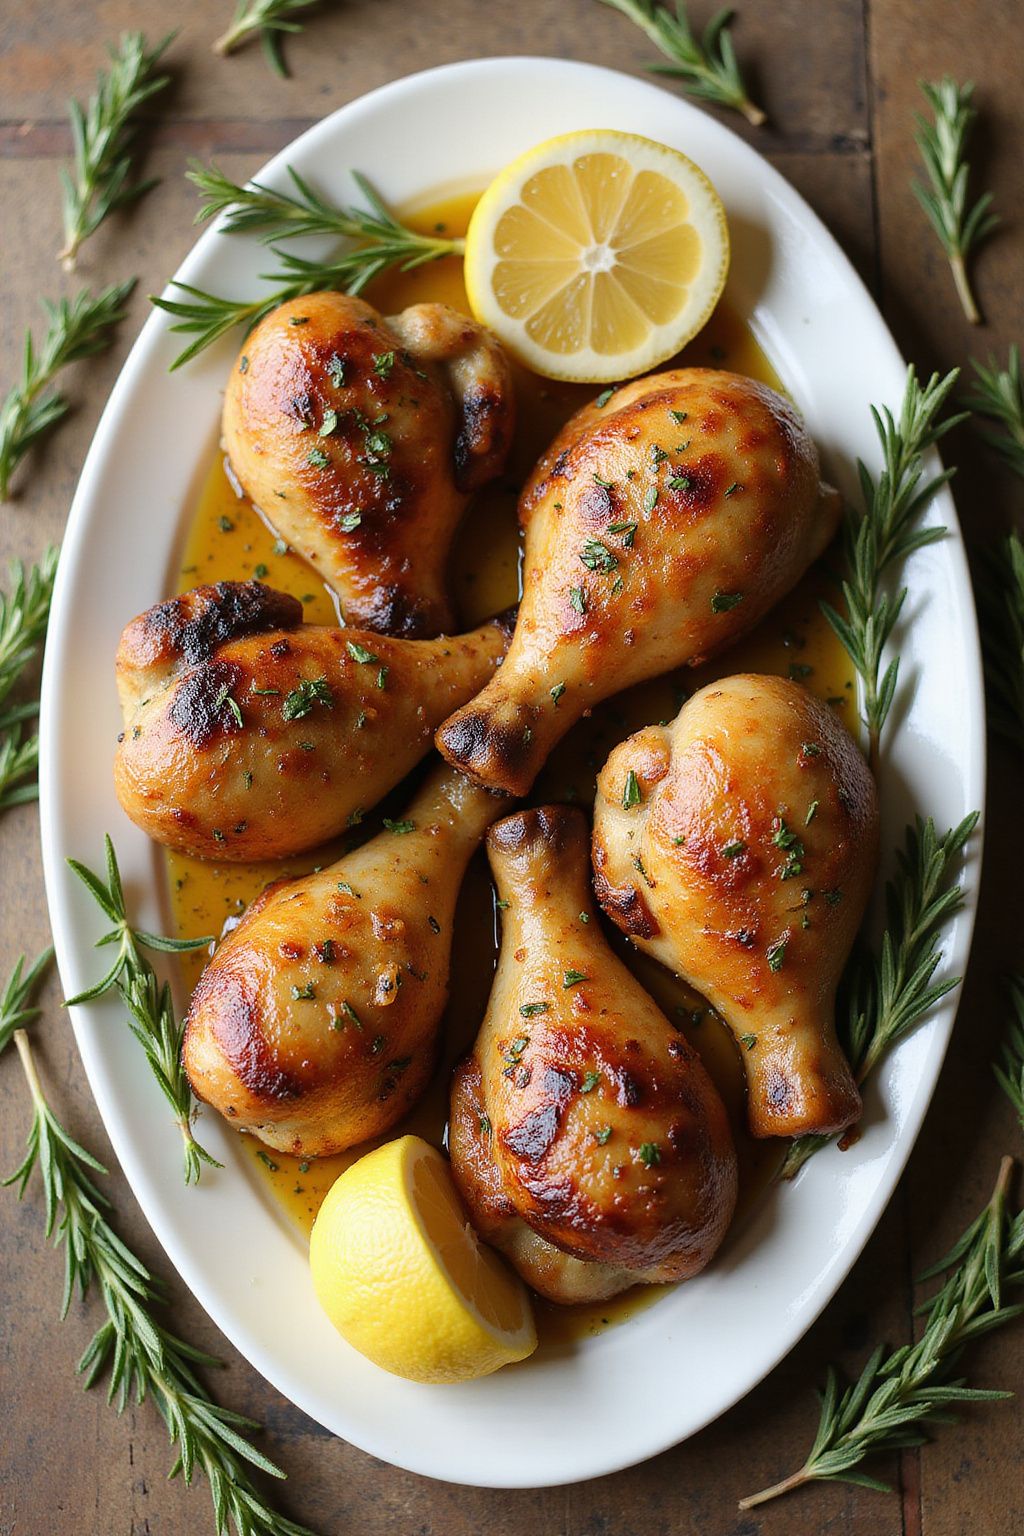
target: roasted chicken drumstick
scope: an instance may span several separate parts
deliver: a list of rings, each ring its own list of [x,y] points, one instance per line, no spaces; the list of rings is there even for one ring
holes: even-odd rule
[[[598,779],[593,845],[596,890],[602,907],[634,943],[690,982],[719,1012],[737,1040],[747,1080],[749,1125],[756,1136],[835,1132],[848,1126],[860,1114],[860,1097],[836,1037],[834,1018],[837,985],[871,892],[877,862],[878,810],[874,783],[860,750],[831,710],[797,684],[770,676],[738,675],[715,682],[692,696],[672,723],[639,731],[613,750]]]
[[[303,623],[300,602],[257,583],[224,583],[194,589],[145,611],[124,629],[115,665],[125,721],[115,759],[115,786],[123,809],[152,839],[194,856],[238,861],[286,856],[323,843],[380,800],[429,751],[436,724],[487,681],[507,647],[511,626],[508,615],[461,636],[414,641]]]
[[[220,945],[199,979],[186,1020],[183,1061],[196,1096],[213,1106],[235,1126],[283,1152],[310,1157],[335,1153],[382,1133],[401,1120],[422,1093],[435,1064],[438,1026],[447,1001],[454,910],[465,867],[499,808],[497,800],[443,766],[432,773],[403,816],[362,847],[316,873],[269,885]]]
[[[834,536],[840,512],[838,495],[820,482],[817,451],[792,407],[770,388],[737,374],[684,368],[637,380],[586,407],[571,419],[537,466],[519,502],[526,538],[523,595],[513,642],[500,672],[481,693],[441,727],[436,740],[443,755],[485,786],[517,795],[526,792],[555,743],[584,712],[612,693],[687,662],[698,662],[736,640],[788,591]]]
[[[387,320],[360,299],[324,291],[284,303],[263,319],[246,339],[229,381],[223,409],[223,436],[231,467],[244,490],[269,521],[338,593],[346,622],[373,631],[411,637],[433,636],[453,625],[444,579],[450,541],[471,492],[502,470],[513,434],[514,398],[508,363],[496,340],[472,320],[441,304],[418,304]]]
[[[600,931],[590,896],[587,825],[581,811],[557,806],[515,813],[493,827],[486,842],[504,911],[501,954],[485,1020],[471,1055],[459,1068],[453,1087],[450,1144],[453,1171],[477,1227],[540,1293],[560,1303],[608,1297],[640,1281],[675,1281],[691,1277],[707,1264],[725,1235],[737,1194],[736,1158],[725,1109],[699,1058],[608,947]]]

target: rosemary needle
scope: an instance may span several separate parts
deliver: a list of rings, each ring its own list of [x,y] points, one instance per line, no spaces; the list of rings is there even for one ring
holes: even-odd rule
[[[968,183],[971,171],[965,155],[976,112],[971,105],[974,86],[970,81],[962,85],[947,75],[937,82],[921,82],[921,89],[933,113],[932,121],[917,113],[915,138],[928,178],[928,184],[916,180],[911,184],[946,253],[965,317],[976,325],[981,319],[973,294],[967,270],[967,255],[991,233],[1000,220],[991,208],[992,195],[986,192],[968,208]]]
[[[192,1129],[193,1099],[181,1059],[182,1027],[176,1019],[170,987],[160,982],[141,950],[178,953],[194,950],[209,944],[210,939],[174,940],[133,928],[129,922],[118,864],[110,836],[105,839],[107,883],[76,859],[67,862],[114,926],[97,943],[97,947],[116,946],[114,961],[100,981],[67,1000],[68,1007],[92,1001],[115,989],[129,1010],[129,1026],[144,1050],[154,1076],[172,1110],[184,1143],[184,1174],[186,1184],[198,1182],[203,1164],[220,1166],[195,1138]]]
[[[1009,1001],[1013,1011],[1013,1016],[1007,1030],[999,1063],[995,1064],[994,1069],[997,1080],[1009,1099],[1019,1120],[1020,1126],[1024,1132],[1024,975],[1012,975],[1008,980]]]
[[[194,166],[189,176],[204,196],[199,219],[226,214],[228,232],[263,230],[269,240],[283,240],[298,234],[323,233],[345,236],[351,243],[332,259],[312,260],[274,248],[280,269],[262,276],[274,286],[261,297],[249,301],[223,298],[181,283],[173,284],[185,298],[175,300],[151,295],[151,302],[178,319],[170,329],[196,337],[172,363],[175,370],[238,325],[250,327],[284,301],[320,290],[337,289],[356,294],[391,265],[406,271],[442,257],[462,254],[464,241],[419,233],[399,223],[363,175],[353,171],[352,176],[367,206],[334,208],[324,202],[294,170],[288,169],[297,196],[274,192],[258,185],[243,187],[231,182],[213,167]]]
[[[151,50],[141,32],[123,33],[117,52],[111,51],[110,70],[98,74],[96,89],[84,110],[75,99],[68,104],[74,147],[73,169],[62,169],[64,245],[58,255],[66,270],[74,270],[79,247],[112,211],[139,198],[154,185],[156,180],[132,181],[131,149],[134,136],[133,118],[141,105],[168,85],[170,76],[155,73],[156,64],[176,34],[171,32]]]
[[[69,1135],[47,1102],[24,1027],[38,1011],[26,1005],[30,992],[50,959],[48,951],[25,973],[22,956],[0,1001],[0,1051],[14,1038],[32,1100],[33,1116],[25,1159],[4,1183],[17,1185],[20,1199],[36,1169],[43,1185],[46,1235],[65,1248],[65,1279],[61,1316],[65,1317],[76,1290],[82,1298],[97,1290],[107,1314],[78,1363],[87,1388],[108,1373],[108,1396],[119,1412],[148,1396],[160,1412],[178,1454],[170,1472],[191,1484],[198,1468],[206,1474],[213,1505],[214,1528],[218,1536],[312,1536],[304,1527],[274,1512],[250,1477],[250,1466],[279,1479],[285,1474],[250,1443],[245,1432],[260,1426],[213,1401],[195,1370],[220,1364],[163,1326],[156,1311],[163,1298],[162,1287],[109,1223],[109,1203],[95,1180],[107,1171],[97,1159]]]
[[[919,527],[918,517],[942,485],[952,477],[951,469],[926,479],[922,455],[964,417],[963,413],[941,419],[941,412],[959,374],[955,369],[942,378],[934,373],[923,388],[910,367],[898,418],[885,407],[871,409],[883,455],[883,469],[876,479],[861,461],[858,466],[863,507],[850,509],[843,532],[847,574],[842,586],[845,614],[822,602],[825,616],[848,653],[863,683],[864,711],[872,767],[877,773],[881,733],[895,695],[900,660],[893,658],[882,672],[882,653],[893,632],[907,594],[903,587],[892,597],[882,591],[883,576],[917,549],[942,538],[946,530],[937,526]]]
[[[845,1481],[888,1492],[887,1485],[856,1469],[870,1455],[925,1443],[929,1425],[948,1421],[952,1410],[964,1403],[1005,1399],[1012,1393],[969,1387],[960,1373],[960,1352],[968,1342],[1024,1314],[1024,1303],[1006,1303],[1005,1292],[1024,1285],[1024,1212],[1010,1217],[1005,1206],[1013,1162],[1005,1157],[990,1201],[948,1254],[921,1277],[947,1276],[937,1294],[922,1308],[927,1319],[920,1339],[887,1355],[883,1346],[873,1352],[856,1383],[841,1389],[835,1368],[829,1368],[816,1437],[803,1467],[784,1480],[740,1501],[740,1507],[747,1510],[816,1480]]]
[[[213,51],[223,56],[229,54],[255,34],[259,36],[264,55],[273,70],[281,77],[287,77],[288,72],[281,50],[282,35],[302,32],[303,24],[293,19],[298,13],[306,11],[320,0],[237,0],[234,15],[229,27],[213,45]]]
[[[37,349],[31,331],[26,331],[21,381],[12,387],[0,405],[0,501],[8,498],[12,474],[31,446],[67,415],[71,403],[60,391],[47,392],[59,372],[68,364],[101,353],[111,342],[114,328],[125,318],[127,302],[134,288],[134,280],[111,286],[96,295],[86,288],[72,299],[53,303],[42,301],[49,323],[41,346]]]
[[[984,441],[1002,457],[1016,474],[1024,478],[1024,385],[1019,348],[1014,344],[1009,350],[1007,368],[1001,369],[995,359],[990,358],[987,366],[972,362],[977,378],[974,386],[964,399],[971,411],[985,419],[985,424],[977,428]]]
[[[855,952],[843,981],[836,1021],[841,1041],[859,1086],[864,1082],[890,1047],[906,1035],[942,997],[959,985],[959,976],[932,980],[941,958],[940,942],[943,930],[962,903],[962,888],[949,877],[979,818],[973,813],[940,836],[930,820],[906,828],[904,848],[898,853],[896,872],[886,889],[886,927],[877,953],[865,947]],[[806,1134],[791,1142],[778,1176],[791,1179],[811,1156],[833,1139],[829,1136]]]
[[[750,100],[740,72],[729,29],[733,11],[727,7],[714,14],[699,39],[691,28],[684,0],[677,0],[674,12],[653,0],[601,0],[637,25],[671,62],[667,64],[647,66],[650,71],[676,78],[686,92],[695,98],[738,111],[755,127],[765,123],[765,113]]]
[[[34,732],[24,737],[24,724],[38,714],[38,698],[34,697],[15,704],[6,703],[9,696],[37,655],[46,633],[58,555],[57,548],[50,547],[39,564],[27,571],[19,561],[10,566],[11,588],[8,593],[0,592],[0,811],[37,798],[38,735]]]

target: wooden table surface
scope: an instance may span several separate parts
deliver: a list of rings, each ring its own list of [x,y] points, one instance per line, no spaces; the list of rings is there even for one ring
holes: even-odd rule
[[[999,746],[991,754],[988,843],[978,936],[952,1048],[927,1123],[895,1198],[855,1270],[817,1325],[765,1383],[698,1437],[638,1468],[597,1481],[558,1489],[507,1493],[441,1485],[388,1467],[324,1432],[281,1398],[230,1349],[173,1275],[116,1167],[110,1180],[120,1230],[169,1281],[176,1326],[228,1362],[214,1386],[222,1399],[266,1424],[262,1445],[289,1473],[279,1506],[326,1536],[662,1536],[797,1536],[825,1531],[875,1536],[1005,1536],[1024,1530],[1021,1410],[1012,1402],[979,1407],[930,1445],[875,1468],[895,1484],[890,1496],[829,1483],[743,1516],[736,1499],[798,1466],[817,1422],[814,1391],[830,1358],[858,1370],[872,1341],[910,1338],[915,1273],[947,1247],[988,1195],[1001,1153],[1024,1148],[990,1069],[1002,1019],[997,976],[1024,960],[1019,765]],[[143,295],[160,287],[193,243],[194,194],[181,177],[188,155],[212,156],[241,180],[315,119],[370,89],[412,71],[472,55],[539,54],[581,58],[640,74],[655,55],[640,33],[592,0],[443,0],[345,0],[288,45],[294,79],[272,78],[256,48],[221,62],[208,49],[230,10],[229,0],[51,0],[45,7],[5,0],[0,22],[0,394],[16,376],[24,327],[39,320],[37,298],[71,291],[52,255],[59,244],[58,165],[69,149],[65,98],[87,95],[106,43],[131,26],[156,39],[173,21],[181,29],[168,57],[175,81],[147,138],[147,168],[164,180],[132,213],[110,220],[84,250],[80,278],[97,284],[139,274],[137,296],[112,353],[69,376],[76,412],[35,459],[17,502],[0,510],[0,556],[34,557],[60,535],[77,475],[105,399],[148,308]],[[1024,340],[1024,209],[1019,0],[743,0],[735,36],[755,96],[768,110],[771,126],[758,131],[729,118],[796,186],[834,231],[874,292],[905,354],[926,372]],[[63,1260],[45,1247],[37,1184],[22,1202],[0,1193],[0,1532],[5,1536],[183,1536],[212,1529],[207,1490],[164,1481],[170,1461],[164,1428],[148,1403],[116,1418],[100,1391],[83,1394],[73,1366],[97,1319],[92,1304],[58,1323]],[[948,71],[977,81],[982,120],[974,160],[1005,221],[975,266],[986,326],[975,332],[961,319],[941,252],[909,190],[918,81]],[[0,971],[23,949],[35,953],[48,939],[34,806],[0,821]],[[963,428],[947,441],[961,520],[974,547],[1023,505],[1020,489]],[[72,1131],[104,1157],[110,1152],[52,982],[37,1035],[45,1080]],[[972,1380],[1017,1388],[1024,1378],[1024,1325],[972,1350]],[[14,1054],[0,1065],[0,1170],[16,1165],[29,1119]],[[695,18],[706,20],[711,0],[693,0]]]

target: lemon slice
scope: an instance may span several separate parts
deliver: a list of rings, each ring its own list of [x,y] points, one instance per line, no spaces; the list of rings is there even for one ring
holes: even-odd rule
[[[346,1169],[331,1187],[315,1221],[309,1246],[313,1286],[326,1314],[347,1342],[383,1369],[417,1382],[444,1383],[473,1380],[530,1355],[537,1346],[536,1331],[527,1290],[499,1256],[480,1242],[468,1220],[445,1159],[421,1138],[407,1135],[374,1150]]]
[[[495,179],[475,208],[466,238],[465,281],[472,310],[528,368],[547,377],[594,383],[619,380],[645,372],[674,355],[706,323],[724,287],[729,262],[729,238],[724,208],[708,178],[687,156],[650,139],[610,130],[592,130],[555,137],[520,156]]]

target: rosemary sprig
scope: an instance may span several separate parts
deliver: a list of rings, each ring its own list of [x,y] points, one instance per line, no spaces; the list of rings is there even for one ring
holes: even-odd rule
[[[465,241],[421,234],[399,223],[361,173],[351,173],[368,206],[331,209],[293,170],[289,170],[299,197],[276,193],[259,186],[237,187],[214,169],[193,168],[190,177],[206,198],[199,219],[227,212],[229,231],[265,229],[269,239],[281,239],[316,231],[341,234],[355,243],[330,260],[310,260],[274,248],[281,265],[278,271],[261,275],[275,287],[261,298],[249,301],[222,298],[179,282],[173,285],[189,297],[187,301],[150,296],[153,303],[179,320],[170,330],[196,336],[171,365],[175,370],[239,324],[250,327],[284,301],[329,288],[358,295],[370,281],[392,265],[405,272],[441,257],[462,254]]]
[[[923,388],[910,367],[898,420],[887,407],[871,410],[883,452],[884,468],[876,481],[862,461],[858,465],[863,508],[850,508],[843,533],[848,573],[842,584],[845,614],[822,602],[823,613],[846,649],[862,681],[871,765],[877,772],[880,736],[895,694],[900,661],[894,657],[882,673],[882,654],[897,622],[907,593],[902,587],[893,598],[880,590],[887,569],[922,547],[944,537],[945,528],[915,526],[920,513],[954,471],[948,469],[923,482],[923,453],[963,419],[964,413],[940,420],[940,413],[959,373],[954,369],[943,378],[934,373]]]
[[[37,654],[46,632],[58,555],[57,547],[49,547],[39,565],[31,566],[27,574],[20,561],[11,565],[10,572],[12,585],[9,593],[0,591],[0,811],[36,798],[38,793],[35,775],[38,759],[38,734],[23,735],[24,725],[38,713],[38,698],[32,698],[11,706],[5,702]]]
[[[936,82],[919,82],[934,116],[934,122],[917,113],[915,138],[928,178],[928,184],[914,180],[912,189],[933,226],[947,256],[965,317],[976,325],[981,319],[973,294],[966,266],[968,254],[993,232],[1000,219],[991,209],[992,195],[986,192],[968,209],[967,198],[970,168],[966,158],[967,143],[977,114],[971,104],[974,87],[971,81],[962,85],[948,75]]]
[[[699,39],[692,30],[684,0],[677,0],[674,15],[667,5],[656,4],[654,0],[601,0],[641,28],[655,45],[672,62],[647,66],[650,72],[663,74],[677,79],[686,92],[695,98],[738,111],[755,127],[766,122],[765,112],[751,102],[742,78],[729,30],[733,11],[727,7],[717,12],[708,23]]]
[[[1008,978],[1008,992],[1013,1014],[1003,1045],[1000,1061],[993,1066],[997,1080],[1007,1095],[1018,1117],[1023,1132],[1024,1130],[1024,976],[1017,974]]]
[[[21,1029],[38,1017],[40,1009],[32,1004],[31,999],[38,985],[53,959],[53,948],[46,948],[26,971],[24,954],[19,957],[0,996],[0,1056],[5,1051],[17,1030]]]
[[[105,840],[107,882],[76,860],[67,861],[114,926],[98,941],[96,947],[117,946],[114,962],[99,982],[67,1000],[68,1007],[91,1001],[115,988],[129,1010],[129,1026],[143,1048],[154,1076],[171,1108],[184,1142],[184,1174],[186,1184],[198,1182],[202,1164],[221,1166],[197,1141],[192,1130],[193,1103],[191,1089],[181,1061],[183,1027],[176,1019],[169,984],[161,983],[140,950],[179,953],[204,947],[210,939],[174,940],[131,927],[114,846],[108,834]]]
[[[1004,1158],[991,1199],[950,1252],[920,1278],[947,1275],[938,1293],[920,1309],[928,1314],[921,1338],[887,1355],[883,1346],[873,1352],[856,1383],[841,1389],[835,1368],[828,1369],[817,1434],[804,1466],[780,1482],[740,1501],[740,1507],[746,1510],[816,1480],[845,1481],[888,1492],[887,1485],[855,1469],[869,1455],[924,1444],[930,1424],[950,1422],[951,1410],[964,1403],[1005,1399],[1012,1393],[970,1387],[959,1373],[960,1354],[966,1344],[1024,1314],[1024,1304],[1004,1302],[1004,1293],[1024,1284],[1024,1212],[1009,1217],[1006,1206],[1007,1190],[1013,1167],[1012,1159]]]
[[[0,406],[0,500],[7,499],[12,473],[33,444],[60,421],[71,410],[68,398],[58,391],[46,393],[58,372],[68,364],[100,353],[110,344],[114,327],[125,317],[127,302],[134,287],[134,279],[125,283],[111,286],[96,295],[86,288],[72,299],[53,304],[43,300],[49,326],[38,352],[30,330],[26,332],[21,382],[12,387]]]
[[[14,1037],[32,1098],[33,1118],[25,1159],[4,1184],[16,1184],[21,1199],[34,1169],[40,1171],[45,1203],[45,1230],[65,1251],[65,1279],[61,1316],[65,1317],[76,1289],[83,1299],[93,1288],[100,1292],[106,1315],[77,1365],[88,1389],[109,1372],[108,1397],[120,1414],[128,1404],[150,1397],[161,1414],[177,1454],[169,1476],[181,1474],[190,1485],[198,1468],[207,1475],[217,1536],[225,1536],[232,1526],[238,1536],[312,1536],[304,1527],[274,1512],[250,1477],[250,1466],[279,1479],[285,1474],[247,1439],[245,1432],[261,1426],[213,1401],[195,1370],[220,1364],[163,1326],[154,1310],[164,1300],[162,1287],[109,1224],[109,1202],[96,1185],[96,1176],[107,1172],[100,1162],[68,1134],[46,1100],[25,1031],[19,1024],[5,1034],[0,1025],[0,1049]],[[37,975],[47,957],[42,955],[19,985]],[[34,1010],[21,1010],[22,1025]]]
[[[996,425],[979,425],[978,430],[983,439],[1000,454],[1019,476],[1024,477],[1024,386],[1019,347],[1011,345],[1009,353],[1007,369],[1000,369],[996,360],[991,357],[986,367],[973,360],[977,381],[964,401],[970,410]]]
[[[289,75],[281,50],[282,39],[285,34],[302,32],[303,24],[291,18],[317,4],[319,0],[237,0],[234,15],[229,27],[213,45],[213,51],[224,57],[257,33],[265,56],[273,70],[284,79]]]
[[[859,1086],[863,1083],[887,1051],[923,1018],[936,1003],[959,984],[959,976],[933,981],[941,956],[939,945],[943,929],[962,904],[962,887],[950,883],[951,870],[977,823],[977,813],[970,814],[956,827],[939,836],[931,820],[906,828],[904,849],[898,852],[895,876],[886,888],[886,926],[878,954],[866,947],[855,953],[845,977],[837,1020],[840,1038]],[[806,1134],[793,1140],[780,1169],[780,1177],[791,1179],[806,1161],[833,1138]]]
[[[80,246],[112,211],[140,198],[157,183],[155,178],[132,182],[131,149],[135,131],[132,120],[141,105],[168,85],[170,77],[154,73],[157,62],[176,35],[172,31],[151,50],[141,32],[123,33],[117,51],[110,49],[110,70],[98,73],[96,89],[85,109],[74,99],[68,105],[74,146],[73,170],[62,169],[64,244],[58,255],[66,270],[73,271]]]

